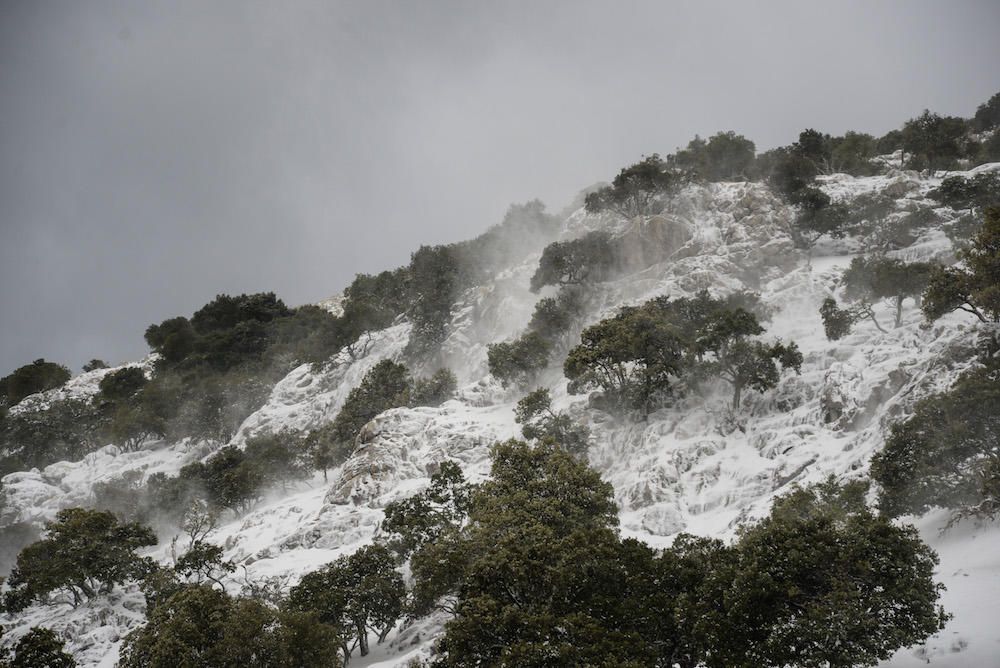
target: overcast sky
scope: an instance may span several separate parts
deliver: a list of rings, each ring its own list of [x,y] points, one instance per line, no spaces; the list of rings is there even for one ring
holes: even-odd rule
[[[190,313],[218,293],[274,291],[293,306],[338,292],[356,272],[373,272],[405,263],[416,246],[470,238],[501,219],[508,204],[539,197],[557,212],[583,187],[610,177],[643,154],[670,152],[696,135],[732,129],[753,139],[760,150],[791,142],[805,126],[833,133],[852,129],[881,134],[926,109],[966,117],[1000,88],[999,2],[596,2],[289,2],[30,2],[0,2],[0,374],[42,356],[74,367],[95,356],[119,363],[147,352],[141,335],[148,323]]]

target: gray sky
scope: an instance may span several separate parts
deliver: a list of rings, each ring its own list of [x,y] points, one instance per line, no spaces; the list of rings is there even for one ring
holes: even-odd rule
[[[671,152],[694,136],[731,128],[756,141],[759,150],[791,142],[805,126],[837,134],[852,129],[881,134],[926,109],[966,117],[1000,88],[1000,2],[971,2],[528,2],[38,2],[0,3],[0,375],[41,356],[78,367],[91,356],[119,362],[144,355],[143,331],[149,323],[193,311],[216,294],[274,290],[291,305],[318,300],[340,290],[354,274],[402,265],[418,244],[460,241],[499,221],[509,203],[539,197],[557,211],[579,190],[647,154]]]

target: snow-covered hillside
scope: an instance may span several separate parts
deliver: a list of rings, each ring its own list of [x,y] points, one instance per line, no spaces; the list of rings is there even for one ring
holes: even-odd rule
[[[972,361],[977,332],[971,319],[953,314],[927,327],[914,303],[906,301],[901,327],[882,333],[866,320],[840,342],[827,341],[817,310],[824,298],[840,292],[839,276],[861,244],[825,239],[808,255],[794,246],[789,230],[795,214],[761,183],[689,185],[661,214],[625,222],[576,210],[564,219],[563,238],[605,228],[622,238],[634,259],[625,275],[594,287],[586,297],[589,323],[658,295],[689,296],[704,288],[719,294],[743,289],[758,292],[773,314],[766,335],[797,342],[804,356],[801,375],[787,375],[775,391],[748,395],[734,414],[724,385],[712,385],[641,422],[619,420],[588,407],[585,395],[569,395],[558,364],[541,375],[558,407],[589,426],[593,437],[588,459],[615,488],[623,533],[665,547],[679,531],[731,539],[741,521],[765,515],[773,498],[796,483],[817,482],[832,474],[844,480],[864,475],[891,422],[906,414],[920,397],[945,388]],[[353,455],[324,481],[322,474],[287,492],[276,491],[247,514],[222,524],[210,538],[243,568],[234,575],[234,591],[243,577],[275,577],[289,587],[303,574],[370,541],[377,535],[384,505],[421,489],[442,460],[457,460],[473,481],[488,475],[490,444],[520,434],[512,409],[522,393],[505,389],[486,372],[486,345],[517,335],[527,324],[537,297],[527,289],[542,248],[527,249],[524,261],[462,296],[442,350],[460,384],[455,398],[436,408],[396,408],[380,415],[363,429]],[[949,588],[942,601],[955,618],[923,647],[900,651],[886,666],[1000,666],[1000,548],[1000,528],[966,523],[941,533],[948,517],[936,512],[915,520],[925,540],[941,554],[939,579]],[[123,453],[112,444],[82,459],[5,476],[1,526],[25,521],[39,526],[62,508],[88,504],[94,484],[131,472],[172,472],[211,453],[204,444],[158,442],[139,452]],[[350,390],[380,358],[400,358],[410,326],[402,322],[379,333],[363,358],[341,355],[322,368],[298,367],[275,386],[267,403],[245,421],[231,443],[241,446],[249,435],[288,428],[311,429],[334,418]],[[33,607],[17,619],[3,619],[13,641],[32,625],[45,624],[69,640],[67,645],[83,666],[114,666],[121,637],[143,622],[143,597],[136,589],[80,606]],[[820,177],[820,186],[836,201],[849,201],[863,193],[880,192],[895,198],[900,212],[931,204],[925,194],[941,180],[895,171],[885,176],[858,178],[842,175]],[[432,619],[396,632],[366,660],[353,659],[351,666],[399,666],[427,652],[441,621]],[[893,253],[906,260],[948,259],[954,254],[950,241],[939,229],[928,229],[910,246]],[[102,371],[73,380],[64,392],[91,394]],[[170,536],[163,536],[151,555],[164,560],[170,557]],[[45,403],[43,397],[26,399],[23,410],[35,410]],[[890,308],[878,311],[887,323]]]

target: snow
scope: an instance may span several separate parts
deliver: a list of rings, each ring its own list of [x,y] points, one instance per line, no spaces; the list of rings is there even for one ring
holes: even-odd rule
[[[824,297],[842,297],[839,276],[859,248],[831,240],[816,245],[811,258],[793,246],[789,233],[794,213],[761,184],[730,183],[687,187],[659,216],[625,222],[576,210],[565,217],[563,239],[599,228],[630,236],[649,251],[629,275],[593,287],[587,297],[587,323],[663,293],[679,298],[705,288],[716,294],[742,289],[757,291],[773,312],[765,337],[796,341],[805,357],[800,376],[786,374],[780,387],[762,395],[750,393],[734,415],[725,386],[712,384],[641,422],[626,422],[587,408],[586,397],[569,395],[558,367],[541,374],[539,384],[550,389],[555,409],[568,411],[591,428],[590,462],[613,485],[621,511],[621,532],[659,546],[668,546],[679,531],[731,539],[741,522],[766,515],[773,499],[794,484],[865,476],[871,455],[881,448],[888,424],[909,412],[917,399],[947,387],[970,362],[977,332],[970,319],[954,314],[926,327],[913,301],[905,302],[902,326],[891,330],[890,306],[875,305],[886,334],[866,320],[840,342],[827,342],[817,310]],[[491,444],[520,434],[512,410],[523,392],[502,388],[486,371],[486,345],[517,335],[526,326],[537,298],[526,289],[542,248],[525,249],[525,261],[461,296],[442,350],[460,385],[456,398],[436,408],[396,408],[379,415],[361,431],[354,454],[341,467],[285,490],[275,490],[244,517],[226,519],[210,538],[241,566],[230,582],[235,593],[242,578],[275,578],[290,587],[304,574],[375,539],[385,505],[421,489],[442,460],[456,460],[474,482],[488,475]],[[964,523],[942,534],[945,515],[933,513],[913,520],[941,559],[939,576],[948,589],[942,601],[955,618],[924,647],[901,650],[885,667],[999,665],[1000,647],[1000,529]],[[6,500],[0,526],[22,521],[40,525],[62,508],[89,503],[93,485],[131,471],[172,473],[221,446],[186,442],[153,444],[133,454],[108,445],[78,462],[61,462],[39,470],[9,474],[3,481]],[[399,359],[410,330],[403,322],[378,333],[355,359],[344,350],[323,366],[295,368],[275,386],[264,406],[246,420],[230,443],[241,447],[255,433],[290,429],[309,430],[334,418],[350,391],[380,358]],[[33,606],[19,619],[1,618],[14,641],[33,624],[45,624],[64,636],[82,666],[113,666],[121,637],[142,622],[142,595],[133,588],[77,608]],[[839,202],[872,192],[889,192],[902,205],[920,203],[943,176],[925,179],[909,171],[861,179],[839,174],[820,178],[820,186]],[[398,629],[365,660],[353,659],[351,665],[389,668],[426,655],[444,620],[438,616]],[[952,250],[947,236],[934,229],[895,255],[910,260],[948,257]],[[92,396],[103,371],[76,377],[62,390],[24,400],[34,411],[59,396]],[[148,553],[164,562],[170,558],[170,535]],[[337,310],[340,298],[330,298],[322,306]]]

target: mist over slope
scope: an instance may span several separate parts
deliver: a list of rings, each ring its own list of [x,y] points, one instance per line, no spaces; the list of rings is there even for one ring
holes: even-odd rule
[[[828,341],[817,310],[826,297],[843,297],[842,272],[867,243],[862,238],[823,238],[812,250],[803,250],[794,237],[796,210],[761,182],[686,184],[657,214],[626,218],[576,207],[559,216],[555,240],[574,240],[591,231],[605,231],[626,250],[619,273],[584,288],[582,317],[555,344],[556,358],[531,385],[549,389],[554,407],[591,429],[587,459],[615,489],[623,534],[666,547],[680,531],[732,540],[741,522],[766,515],[774,498],[793,487],[834,477],[843,482],[864,476],[891,423],[909,414],[917,400],[949,387],[961,372],[974,365],[979,329],[960,311],[928,325],[913,300],[905,301],[900,326],[883,332],[864,319],[842,340]],[[385,506],[425,487],[443,460],[454,460],[474,483],[489,475],[491,445],[521,435],[513,411],[524,390],[504,386],[488,373],[488,345],[515,337],[528,326],[535,303],[554,289],[533,295],[528,286],[549,238],[539,238],[488,280],[457,295],[440,354],[459,382],[454,397],[439,406],[399,407],[384,411],[364,426],[347,461],[300,484],[270,490],[262,501],[240,517],[227,513],[211,537],[240,568],[230,578],[236,590],[245,579],[273,578],[286,590],[304,574],[377,538]],[[743,290],[758,293],[767,313],[766,337],[796,342],[803,356],[800,374],[785,374],[775,389],[748,394],[734,411],[728,384],[713,378],[669,407],[657,409],[641,420],[623,418],[591,406],[587,394],[569,394],[560,361],[585,326],[658,296],[691,297],[703,290],[720,296]],[[112,443],[74,462],[65,461],[4,476],[0,526],[40,527],[61,509],[92,504],[95,486],[132,473],[142,479],[159,472],[173,474],[229,444],[241,448],[255,435],[317,429],[337,416],[350,392],[381,359],[404,360],[412,324],[401,317],[374,335],[361,356],[343,350],[324,364],[302,364],[278,381],[261,407],[244,420],[229,442],[155,441],[131,453]],[[1000,636],[987,622],[1000,616],[1000,529],[968,522],[942,533],[948,514],[933,512],[916,520],[925,540],[941,554],[939,578],[948,588],[942,603],[956,617],[924,647],[901,651],[887,665],[996,666]],[[11,640],[42,624],[62,635],[81,666],[114,666],[123,635],[143,623],[144,596],[135,585],[79,607],[34,605],[20,616],[3,618]],[[907,261],[952,261],[956,249],[941,228],[962,215],[927,198],[946,175],[922,176],[915,171],[890,170],[879,176],[820,175],[817,186],[835,202],[848,204],[872,192],[890,197],[899,213],[933,207],[943,221],[918,230],[911,242],[886,254]],[[351,666],[396,666],[427,655],[442,621],[434,616],[412,625],[400,624],[368,658],[352,660]],[[104,370],[74,378],[66,387],[27,399],[15,411],[38,411],[57,398],[93,396]],[[176,528],[160,527],[160,544],[147,553],[162,562],[171,560]],[[997,163],[980,166],[964,176],[1000,170]],[[891,308],[876,303],[877,314],[887,324]]]

